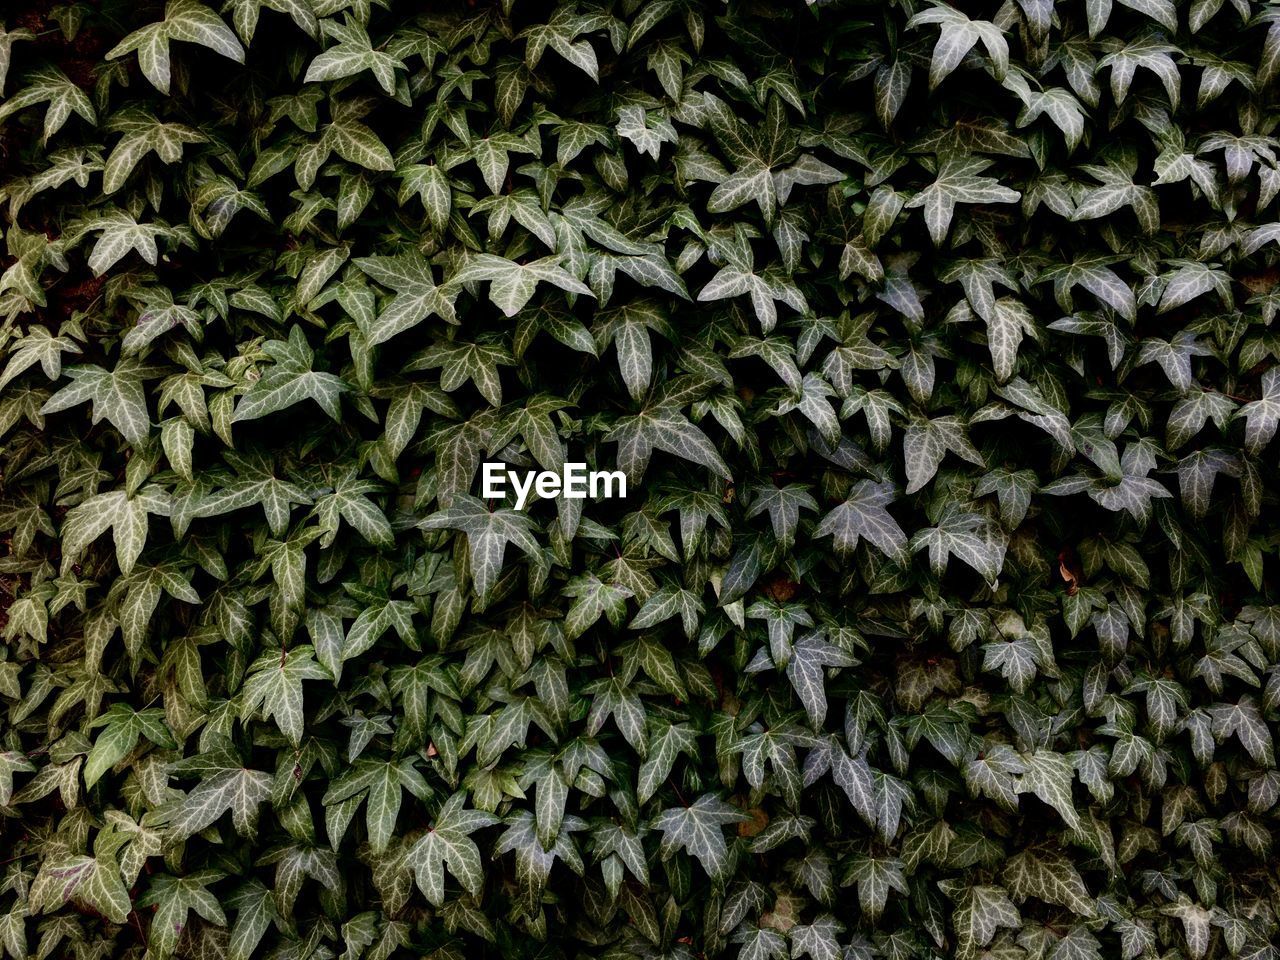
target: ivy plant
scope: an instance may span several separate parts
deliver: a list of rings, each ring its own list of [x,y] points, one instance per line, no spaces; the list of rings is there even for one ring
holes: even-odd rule
[[[1280,261],[1280,7],[1258,0],[441,0],[30,0],[0,13],[0,955],[18,960],[389,960],[394,957],[808,960],[1277,960],[1280,688]],[[627,496],[485,498],[482,468],[559,471],[568,462],[625,475]]]

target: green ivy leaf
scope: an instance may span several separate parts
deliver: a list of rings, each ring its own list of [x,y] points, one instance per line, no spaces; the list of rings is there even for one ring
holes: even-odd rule
[[[412,870],[418,887],[431,903],[438,906],[445,902],[445,868],[470,894],[479,894],[483,886],[484,875],[480,853],[470,834],[497,823],[499,818],[482,811],[465,808],[466,792],[459,792],[446,799],[428,833],[416,841],[405,855],[405,867]]]
[[[662,854],[665,860],[681,849],[697,859],[702,867],[712,879],[722,877],[729,868],[729,852],[723,833],[723,825],[740,822],[750,819],[744,812],[711,794],[703,794],[687,807],[667,809],[655,818],[653,826],[662,832]]]

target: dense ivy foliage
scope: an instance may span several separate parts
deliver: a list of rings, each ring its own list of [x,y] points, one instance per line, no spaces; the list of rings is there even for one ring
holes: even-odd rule
[[[0,269],[0,623],[0,953],[13,957],[382,960],[391,957],[1075,960],[1277,956],[1280,667],[1277,473],[1280,7],[1249,0],[984,0],[941,2],[234,0],[33,2],[8,6],[0,36]],[[569,459],[629,475],[626,499],[484,501],[480,463],[558,470]]]

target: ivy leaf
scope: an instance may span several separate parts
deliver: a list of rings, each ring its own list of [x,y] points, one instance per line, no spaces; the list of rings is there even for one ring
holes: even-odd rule
[[[815,538],[833,535],[836,549],[843,553],[853,552],[860,538],[864,538],[886,556],[903,566],[908,562],[907,536],[885,507],[895,500],[892,485],[865,480],[854,483],[845,501],[836,507],[821,520],[814,531]]]
[[[331,492],[318,497],[315,502],[315,509],[321,520],[321,524],[326,533],[321,539],[321,546],[326,547],[331,544],[339,530],[339,518],[357,530],[368,542],[381,546],[391,546],[394,542],[394,536],[391,526],[381,509],[364,494],[380,491],[380,486],[372,481],[360,480],[356,469],[348,469],[338,479]]]
[[[1196,261],[1173,261],[1180,267],[1167,278],[1156,312],[1161,313],[1182,306],[1209,291],[1216,291],[1226,307],[1233,303],[1230,276],[1215,265]]]
[[[1002,382],[1008,381],[1014,374],[1019,347],[1025,334],[1036,336],[1037,332],[1032,315],[1023,303],[1011,297],[1003,297],[995,302],[991,315],[987,322],[988,334],[988,346],[992,359],[997,379]]]
[[[969,442],[965,428],[961,421],[954,415],[929,419],[912,419],[904,429],[903,450],[908,481],[906,491],[908,495],[919,491],[933,479],[945,455],[949,451],[979,466],[985,465],[982,458]]]
[[[71,366],[64,372],[73,382],[60,390],[42,406],[40,413],[47,414],[63,411],[86,401],[93,402],[93,423],[106,419],[131,443],[141,444],[150,433],[150,420],[143,383],[154,369],[133,358],[124,358],[110,370],[94,365]]]
[[[1272,733],[1263,720],[1255,700],[1246,694],[1235,704],[1215,704],[1210,710],[1213,732],[1219,744],[1234,733],[1254,761],[1260,765],[1269,768],[1274,766],[1274,750]]]
[[[749,924],[742,924],[734,934],[734,941],[743,944],[738,956],[742,960],[788,960],[787,939],[775,930],[759,927]]]
[[[1003,564],[1004,554],[1003,545],[991,535],[982,516],[949,506],[936,526],[924,528],[914,534],[910,542],[912,553],[927,548],[934,575],[941,576],[945,573],[950,555],[956,556],[984,577],[988,583],[996,582]]]
[[[312,370],[313,354],[300,327],[293,326],[287,341],[273,340],[263,344],[262,351],[275,361],[253,385],[236,406],[231,423],[258,419],[310,398],[336,421],[340,421],[339,396],[348,387],[337,375]]]
[[[973,956],[978,949],[990,943],[1000,927],[1018,928],[1022,921],[1018,911],[1003,888],[989,885],[970,886],[959,899],[957,907],[952,916],[957,936],[957,948],[961,956]]]
[[[452,206],[452,189],[447,174],[438,164],[414,164],[398,168],[396,174],[402,178],[402,185],[397,197],[402,207],[409,197],[416,194],[423,205],[433,228],[438,231],[446,230]],[[364,258],[375,261],[385,258]]]
[[[695,729],[687,724],[667,724],[661,725],[659,730],[650,736],[647,755],[640,767],[637,780],[637,799],[642,805],[652,798],[669,777],[679,754],[695,755],[697,742]]]
[[[1155,36],[1144,36],[1130,42],[1122,44],[1119,49],[1102,57],[1098,62],[1098,69],[1110,67],[1112,94],[1117,104],[1123,103],[1127,95],[1136,70],[1142,68],[1155,74],[1164,86],[1170,107],[1176,111],[1179,103],[1180,87],[1180,76],[1171,54],[1181,53],[1174,45],[1162,42]],[[1135,2],[1150,2],[1150,0],[1135,0]]]
[[[1051,265],[1040,273],[1037,282],[1053,281],[1056,302],[1066,311],[1072,311],[1074,307],[1071,293],[1074,287],[1081,286],[1128,321],[1133,322],[1136,318],[1137,304],[1133,291],[1111,267],[1115,258],[1077,258],[1069,263]]]
[[[207,889],[207,885],[223,878],[224,874],[218,870],[209,869],[195,872],[182,877],[160,875],[152,880],[147,891],[137,902],[139,907],[154,907],[155,911],[148,941],[149,952],[158,957],[172,957],[178,946],[179,936],[187,925],[189,913],[193,910],[202,918],[220,926],[226,926],[226,919],[216,895]]]
[[[1073,769],[1069,760],[1063,755],[1047,750],[1037,750],[1023,758],[1025,767],[1018,780],[1016,789],[1020,793],[1031,793],[1056,810],[1070,830],[1078,830],[1080,822],[1071,794],[1071,785],[1073,778]]]
[[[515,316],[530,300],[539,282],[549,283],[571,294],[592,295],[591,289],[557,265],[560,257],[550,257],[524,264],[517,263],[492,254],[477,254],[449,279],[447,286],[461,285],[475,281],[490,281],[489,299],[508,317]]]
[[[832,778],[835,784],[841,788],[850,802],[869,827],[877,827],[881,811],[877,803],[876,784],[871,767],[863,755],[851,757],[839,744],[830,744],[827,752],[831,765]]]
[[[445,900],[445,868],[470,894],[479,895],[483,889],[484,874],[480,851],[469,835],[499,822],[497,816],[465,807],[467,795],[464,791],[450,796],[442,806],[432,827],[404,855],[404,867],[412,870],[418,887],[433,905],[442,906]]]
[[[594,576],[588,575],[574,578],[564,589],[564,595],[573,598],[574,602],[565,616],[565,630],[569,639],[577,639],[603,615],[616,627],[620,627],[626,616],[626,600],[633,595],[631,590],[619,583],[606,583]]]
[[[824,684],[825,666],[840,667],[849,666],[857,662],[844,651],[823,639],[819,632],[806,635],[797,641],[791,651],[791,656],[786,665],[787,676],[804,706],[812,727],[820,730],[824,722],[828,707]]]
[[[144,109],[126,109],[115,113],[103,127],[109,130],[123,134],[108,157],[103,170],[103,191],[109,194],[117,191],[124,185],[128,177],[147,154],[153,151],[165,163],[175,163],[181,159],[183,144],[203,142],[208,138],[197,130],[184,124],[162,122]]]
[[[63,545],[63,574],[78,560],[89,545],[108,529],[112,530],[118,564],[122,575],[131,573],[148,537],[148,515],[170,516],[171,498],[161,487],[150,483],[131,497],[126,490],[115,490],[96,495],[69,511],[62,527]]]
[[[856,883],[860,908],[872,922],[881,916],[887,903],[890,890],[894,890],[905,896],[909,891],[904,873],[904,865],[900,859],[889,857],[856,856],[849,864],[845,879],[845,883]]]
[[[629,625],[630,629],[642,629],[653,626],[677,615],[680,617],[686,635],[690,640],[695,636],[703,607],[697,596],[693,591],[672,587],[666,587],[653,594],[646,600]]]
[[[1155,20],[1171,32],[1176,32],[1178,28],[1178,22],[1176,8],[1172,0],[1118,0],[1121,4],[1147,16]]]
[[[509,166],[509,155],[513,152],[529,153],[534,152],[525,139],[505,132],[497,132],[487,137],[475,139],[472,144],[470,153],[481,173],[487,186],[492,194],[501,193]],[[485,254],[480,256],[487,257],[492,255]]]
[[[415,372],[419,370],[441,368],[440,387],[452,393],[469,380],[491,405],[498,406],[502,403],[502,386],[497,367],[513,365],[514,361],[505,348],[486,343],[441,342],[430,347],[404,368],[406,372]]]
[[[0,107],[0,122],[33,104],[47,103],[41,143],[46,144],[62,128],[73,113],[92,125],[97,122],[98,116],[88,95],[63,72],[55,67],[50,66],[40,68],[27,77],[25,85],[7,97]],[[0,34],[0,48],[4,51],[0,61],[0,73],[7,73],[10,44],[6,39],[27,31],[18,30]],[[0,75],[0,93],[4,89]]]
[[[134,712],[121,703],[93,721],[93,726],[105,726],[104,730],[98,735],[86,759],[83,771],[86,788],[90,787],[135,748],[140,737],[144,735],[158,746],[174,748],[177,744],[164,722],[162,710],[152,709]]]
[[[1033,896],[1047,903],[1057,904],[1066,907],[1079,916],[1090,919],[1096,915],[1096,909],[1085,883],[1068,859],[1046,852],[1024,850],[1009,859],[1003,869],[1002,878],[1014,898],[1020,902]]]
[[[1224,430],[1236,411],[1237,403],[1222,394],[1206,391],[1194,391],[1175,403],[1170,412],[1166,427],[1166,448],[1173,451],[1184,445],[1199,434],[1207,422],[1212,420],[1219,430]],[[1267,377],[1264,373],[1264,396]],[[1246,428],[1246,441],[1250,432]]]
[[[650,330],[666,335],[671,331],[663,311],[652,301],[643,300],[629,303],[606,313],[595,335],[596,353],[601,353],[612,343],[615,348],[620,372],[631,396],[637,400],[642,399],[650,384],[653,370],[653,354]]]
[[[697,859],[706,873],[714,879],[723,877],[729,868],[729,853],[722,829],[722,825],[742,822],[751,819],[748,815],[711,793],[700,795],[690,806],[666,809],[653,820],[653,827],[662,831],[661,856],[668,860],[676,851],[683,850]]]
[[[983,646],[983,670],[999,671],[1018,694],[1027,690],[1035,676],[1040,658],[1034,642],[1024,637],[1012,640],[989,643]]]
[[[354,797],[364,796],[366,808],[366,823],[370,846],[377,854],[385,851],[392,840],[402,802],[403,790],[408,789],[416,798],[425,799],[432,793],[431,789],[416,768],[416,759],[409,757],[398,761],[360,761],[343,776],[333,782],[324,795],[323,802],[326,806],[340,803]]]
[[[621,107],[618,112],[618,121],[615,128],[618,135],[632,143],[638,152],[650,156],[653,160],[657,160],[663,143],[678,141],[678,135],[671,123],[655,110],[652,114],[643,107],[632,105]],[[773,186],[771,180],[769,186],[771,197]]]
[[[980,794],[994,799],[1006,810],[1012,812],[1018,809],[1016,776],[1025,772],[1026,765],[1020,756],[1006,744],[995,744],[983,755],[966,763],[963,769],[964,778],[972,795]]]
[[[1186,939],[1189,954],[1196,960],[1205,956],[1208,951],[1211,933],[1211,912],[1199,904],[1193,904],[1183,893],[1177,902],[1161,908],[1161,913],[1177,918],[1181,921]]]
[[[123,353],[130,354],[140,352],[163,334],[180,327],[198,336],[200,331],[200,318],[197,312],[183,305],[159,300],[140,313],[137,324],[126,335],[121,345]]]
[[[1262,396],[1259,400],[1247,402],[1236,412],[1235,418],[1245,418],[1245,448],[1252,455],[1259,455],[1275,435],[1277,427],[1280,423],[1280,369],[1274,368],[1265,372],[1262,377]]]
[[[1020,199],[1021,193],[1001,185],[996,179],[979,175],[993,164],[991,160],[973,156],[947,156],[940,165],[934,182],[905,203],[907,209],[924,208],[925,224],[936,247],[940,246],[947,234],[953,217],[956,204],[1013,203]]]
[[[1179,334],[1171,341],[1153,337],[1142,340],[1138,356],[1138,364],[1155,362],[1160,366],[1171,384],[1184,393],[1190,390],[1193,380],[1191,365],[1191,358],[1195,356],[1208,356],[1213,352],[1206,346],[1198,342],[1193,333],[1184,332]]]
[[[831,446],[837,445],[841,436],[841,432],[839,420],[829,398],[835,395],[834,389],[821,377],[812,373],[804,375],[797,397],[786,397],[777,404],[773,410],[774,414],[782,414],[797,408],[810,421],[823,439]]]
[[[11,65],[12,51],[13,44],[19,41],[29,41],[35,38],[29,30],[23,29],[7,30],[0,26],[0,95],[4,95],[4,87],[8,71]]]
[[[252,44],[261,8],[264,8],[289,15],[293,23],[314,39],[319,36],[319,26],[315,15],[305,0],[234,0],[234,27],[245,45]],[[244,960],[240,956],[233,960]]]
[[[787,666],[793,647],[792,640],[795,628],[799,626],[812,627],[814,622],[807,608],[799,604],[784,604],[762,601],[758,601],[745,611],[748,618],[765,620],[769,632],[770,648],[775,664],[780,668]]]
[[[983,476],[974,489],[974,496],[981,496],[993,493],[997,496],[1000,510],[1000,518],[1006,530],[1012,530],[1020,525],[1030,509],[1033,494],[1039,487],[1033,472],[1026,470],[1015,471],[993,470]]]
[[[507,820],[508,828],[499,840],[495,850],[498,854],[514,852],[516,861],[516,880],[523,903],[536,902],[544,890],[556,860],[566,861],[575,872],[582,873],[583,867],[569,833],[585,828],[585,822],[574,816],[565,816],[556,839],[545,848],[539,838],[537,820],[532,812],[525,810]]]
[[[177,807],[168,824],[171,834],[179,840],[192,836],[204,830],[229,811],[237,832],[243,836],[253,836],[259,815],[259,806],[270,796],[272,777],[268,773],[244,768],[228,750],[203,758],[202,766],[210,773]]]
[[[817,503],[804,485],[790,484],[784,487],[762,486],[755,488],[754,498],[747,510],[747,516],[752,517],[767,512],[780,547],[786,550],[794,543],[801,510],[817,510]]]
[[[378,315],[375,325],[368,332],[369,343],[373,345],[385,342],[400,333],[415,327],[431,316],[438,316],[451,324],[459,323],[452,302],[435,284],[431,268],[424,259],[411,255],[356,258],[353,263],[376,282],[394,291],[396,295]]]
[[[910,87],[911,65],[905,58],[895,58],[891,63],[878,67],[875,78],[875,102],[876,114],[883,127],[888,128],[896,117],[905,102]]]
[[[451,506],[419,522],[418,527],[429,530],[448,529],[458,530],[466,534],[469,548],[471,574],[475,582],[476,592],[482,597],[487,596],[496,582],[501,571],[506,545],[513,543],[531,557],[537,557],[540,548],[532,533],[532,521],[526,514],[503,506],[490,511],[483,502],[466,494],[459,493],[454,495]]]
[[[708,201],[708,211],[715,213],[726,213],[753,201],[757,202],[767,219],[771,220],[777,204],[776,189],[770,168],[762,162],[756,162],[737,171],[718,184]]]
[[[1131,173],[1115,165],[1084,164],[1080,169],[1099,181],[1101,185],[1084,188],[1071,216],[1074,221],[1089,220],[1107,216],[1126,206],[1132,208],[1144,232],[1151,233],[1159,227],[1159,210],[1154,191],[1148,187],[1135,184]]]
[[[132,32],[106,54],[106,59],[114,59],[136,51],[140,69],[153,86],[163,94],[169,94],[171,69],[169,43],[171,39],[202,45],[238,63],[244,63],[245,52],[236,36],[212,10],[194,0],[167,0],[164,20]]]
[[[814,919],[812,923],[796,925],[790,929],[791,944],[791,957],[809,956],[813,960],[837,960],[842,954],[838,938],[846,927],[829,914],[824,914]]]
[[[0,378],[0,388],[23,372],[38,364],[46,377],[52,380],[57,380],[63,371],[63,353],[82,353],[81,349],[71,337],[54,337],[45,327],[38,324],[29,328],[14,348]]]
[[[1084,108],[1078,99],[1069,91],[1055,87],[1042,92],[1027,90],[1021,94],[1025,107],[1017,119],[1018,126],[1026,126],[1042,115],[1046,115],[1062,133],[1068,150],[1074,150],[1084,135],[1086,123]]]
[[[265,653],[252,664],[241,694],[241,718],[247,719],[259,713],[266,719],[274,719],[277,725],[295,747],[300,744],[304,733],[303,681],[329,678],[327,671],[314,660],[314,649],[307,644],[286,651]]]
[[[43,904],[46,910],[72,900],[98,912],[113,923],[125,924],[133,906],[114,857],[78,855],[52,858],[43,865],[29,895],[33,910]]]
[[[388,53],[374,48],[367,32],[358,22],[350,20],[341,25],[327,17],[318,22],[323,32],[338,42],[315,57],[307,67],[304,83],[354,76],[367,70],[371,72],[388,96],[394,95],[396,84],[396,69],[407,70],[402,62]]]
[[[0,806],[8,806],[13,793],[13,777],[15,773],[28,773],[35,772],[37,768],[26,758],[21,754],[11,751],[2,751],[0,755]]]
[[[537,66],[545,49],[549,47],[566,60],[584,72],[594,80],[598,80],[598,61],[589,41],[576,39],[583,32],[590,29],[591,19],[584,16],[576,16],[567,8],[556,12],[547,23],[527,27],[520,35],[526,42],[525,53],[527,66],[532,70]]]
[[[1209,510],[1214,483],[1219,473],[1238,475],[1240,471],[1238,456],[1221,449],[1209,448],[1196,451],[1181,459],[1176,466],[1183,503],[1193,517],[1204,517]]]
[[[930,90],[935,89],[945,77],[957,67],[969,51],[981,40],[991,58],[997,78],[1002,78],[1009,67],[1009,49],[1001,30],[991,22],[972,20],[962,12],[944,3],[934,0],[934,8],[916,13],[907,23],[908,30],[926,24],[939,25],[940,33],[933,51],[930,67]]]
[[[654,448],[706,467],[726,479],[730,478],[729,468],[710,439],[678,409],[669,405],[660,404],[647,407],[635,415],[620,418],[605,437],[604,441],[618,443],[618,466],[633,482],[637,482],[644,474]]]

